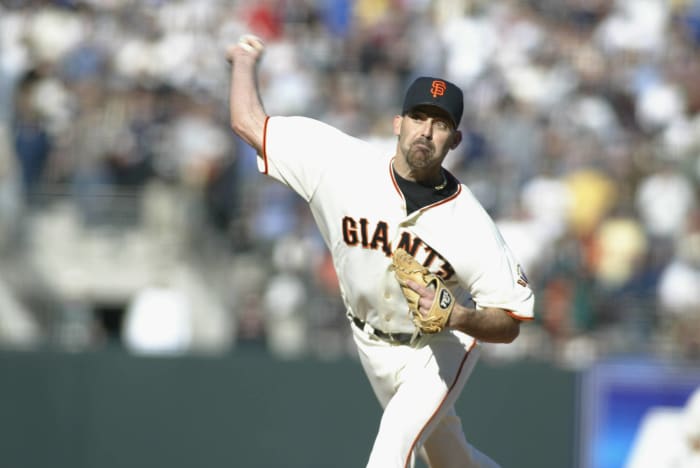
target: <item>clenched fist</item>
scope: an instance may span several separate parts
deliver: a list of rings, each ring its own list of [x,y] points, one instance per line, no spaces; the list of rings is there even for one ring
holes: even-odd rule
[[[265,47],[264,42],[257,36],[250,34],[246,34],[241,36],[238,42],[228,47],[226,53],[227,62],[232,63],[237,60],[247,58],[251,58],[255,61],[258,61],[263,54]]]

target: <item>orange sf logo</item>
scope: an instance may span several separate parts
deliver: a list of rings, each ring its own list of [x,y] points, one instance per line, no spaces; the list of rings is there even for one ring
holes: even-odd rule
[[[431,93],[434,98],[435,98],[439,96],[443,96],[446,90],[446,83],[443,81],[439,80],[435,80],[432,82]]]

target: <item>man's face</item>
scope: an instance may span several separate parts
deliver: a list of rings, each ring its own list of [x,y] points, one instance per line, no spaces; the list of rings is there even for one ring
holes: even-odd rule
[[[453,126],[450,118],[445,112],[438,108],[430,106],[421,106],[410,111],[403,116],[397,116],[394,121],[394,132],[399,138],[399,152],[411,169],[418,171],[441,165],[448,151],[456,147],[460,140],[460,134]]]

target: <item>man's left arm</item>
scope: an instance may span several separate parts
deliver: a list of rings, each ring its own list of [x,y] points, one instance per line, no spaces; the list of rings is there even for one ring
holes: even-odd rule
[[[459,330],[481,341],[496,343],[509,343],[513,341],[518,337],[520,329],[520,321],[509,314],[506,310],[498,308],[492,308],[478,309],[470,308],[457,304],[454,308],[447,323],[447,327]]]
[[[509,343],[515,340],[519,334],[521,321],[511,315],[507,310],[493,307],[488,307],[481,309],[470,308],[459,304],[455,304],[446,323],[446,327],[461,331],[481,341],[496,343]],[[423,316],[427,315],[433,306],[435,299],[435,289],[425,286],[408,279],[405,283],[420,296],[418,303],[418,310]]]

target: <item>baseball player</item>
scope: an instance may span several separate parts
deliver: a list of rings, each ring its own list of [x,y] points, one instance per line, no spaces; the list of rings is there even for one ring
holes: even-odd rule
[[[416,453],[432,468],[498,467],[494,461],[467,443],[454,405],[478,359],[480,342],[510,342],[518,336],[521,321],[533,319],[534,296],[521,269],[489,217],[468,188],[441,166],[446,154],[460,143],[462,136],[458,128],[464,107],[461,89],[443,78],[419,77],[407,90],[401,114],[393,118],[393,130],[398,142],[393,155],[319,121],[303,117],[267,116],[259,95],[255,69],[266,48],[260,39],[246,34],[226,51],[231,64],[230,113],[232,130],[257,150],[259,171],[282,182],[306,200],[333,259],[361,364],[384,411],[366,467],[371,468],[413,467]]]

